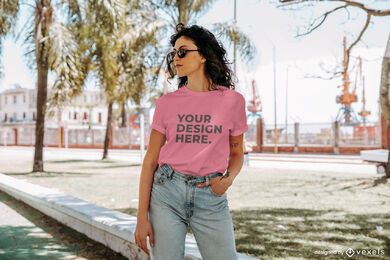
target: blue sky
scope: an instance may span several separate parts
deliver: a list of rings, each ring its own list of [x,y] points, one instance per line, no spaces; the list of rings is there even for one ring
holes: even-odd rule
[[[263,116],[266,122],[272,124],[274,116],[273,45],[276,51],[276,70],[277,114],[278,122],[283,123],[285,119],[286,89],[287,66],[289,68],[288,81],[288,120],[290,124],[295,121],[306,122],[328,122],[335,119],[339,106],[335,102],[336,95],[341,94],[341,79],[325,80],[310,77],[310,75],[325,75],[319,66],[322,62],[326,67],[332,68],[342,61],[342,38],[345,33],[350,43],[357,35],[365,20],[364,13],[350,8],[350,20],[346,19],[347,15],[343,10],[331,16],[320,28],[310,35],[298,38],[294,38],[297,28],[308,25],[310,17],[317,17],[321,12],[341,4],[333,3],[320,4],[315,7],[295,12],[278,8],[276,4],[272,4],[268,1],[252,0],[237,0],[237,18],[239,27],[251,38],[257,49],[257,55],[255,61],[248,66],[239,61],[238,68],[238,75],[239,79],[238,90],[244,94],[249,101],[250,97],[250,80],[256,79],[263,105]],[[361,43],[356,46],[352,56],[362,56],[366,87],[367,108],[373,113],[369,121],[377,121],[381,63],[390,30],[390,17],[385,18],[375,18],[369,27]],[[0,81],[0,92],[7,88],[12,84],[18,83],[25,87],[33,88],[35,84],[35,75],[27,67],[21,46],[8,37],[4,44],[2,59],[5,75]],[[213,6],[197,23],[210,29],[214,22],[232,21],[233,17],[233,0],[218,0]],[[390,4],[383,1],[373,6],[390,9]],[[360,111],[362,103],[354,104],[355,111]],[[361,90],[358,86],[357,93],[361,101]],[[351,72],[351,81],[356,76]],[[365,3],[375,2],[369,0]]]

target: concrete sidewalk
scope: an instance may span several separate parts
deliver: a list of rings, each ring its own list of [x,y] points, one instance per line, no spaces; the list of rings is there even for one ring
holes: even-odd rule
[[[4,260],[9,259],[27,259],[31,260],[36,259],[127,259],[119,254],[75,231],[44,215],[40,212],[0,191],[0,259]]]
[[[308,159],[321,160],[340,160],[361,161],[360,155],[336,154],[295,153],[294,153],[263,153],[249,153],[250,156],[254,156],[255,158],[270,159],[276,160],[277,159],[303,159],[310,160]],[[71,155],[79,153],[87,157],[92,157],[97,159],[101,158],[103,150],[101,149],[64,148],[48,147],[44,147],[44,153],[49,156],[53,153],[61,153],[66,155],[70,154]],[[109,149],[108,155],[114,157],[111,159],[116,159],[134,157],[139,158],[140,154],[140,150],[130,149]],[[16,146],[0,146],[0,151],[5,150],[9,153],[17,153],[18,155],[25,154],[32,154],[34,150],[34,147]]]

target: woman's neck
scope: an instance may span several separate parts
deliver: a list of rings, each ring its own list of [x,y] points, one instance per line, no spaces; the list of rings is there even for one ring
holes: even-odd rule
[[[204,92],[209,91],[210,82],[203,73],[202,75],[201,75],[197,74],[199,75],[188,75],[187,80],[187,86],[190,90],[198,92]]]

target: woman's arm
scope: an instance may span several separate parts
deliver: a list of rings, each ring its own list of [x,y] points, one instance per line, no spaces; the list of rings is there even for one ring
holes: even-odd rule
[[[148,148],[143,162],[140,179],[139,190],[139,201],[137,217],[137,224],[135,234],[135,242],[145,253],[149,255],[147,244],[147,237],[150,236],[150,243],[153,248],[154,245],[154,239],[152,227],[149,221],[148,217],[148,213],[150,202],[151,188],[152,188],[154,172],[155,172],[158,162],[158,158],[160,151],[161,147],[165,144],[166,139],[165,135],[153,129],[152,128],[151,132]]]
[[[227,170],[224,176],[224,178],[231,179],[231,183],[239,173],[240,172],[243,165],[244,159],[244,149],[243,138],[243,134],[240,135],[236,136],[230,136],[229,138],[230,150],[229,162]]]
[[[147,218],[149,206],[151,189],[153,180],[154,173],[157,167],[158,163],[158,158],[160,151],[161,147],[165,144],[166,139],[165,135],[153,129],[152,128],[151,132],[148,148],[144,158],[141,172],[139,188],[139,201],[137,218]]]

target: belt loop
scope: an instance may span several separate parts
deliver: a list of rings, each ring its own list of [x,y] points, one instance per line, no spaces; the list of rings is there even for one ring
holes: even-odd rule
[[[208,176],[204,177],[206,178],[205,185],[208,186],[209,186],[210,182],[210,177]]]
[[[171,167],[170,165],[166,164],[165,164],[167,169],[165,170],[167,170],[166,174],[167,172],[167,177],[168,179],[172,179],[172,174],[173,176],[174,171]]]

